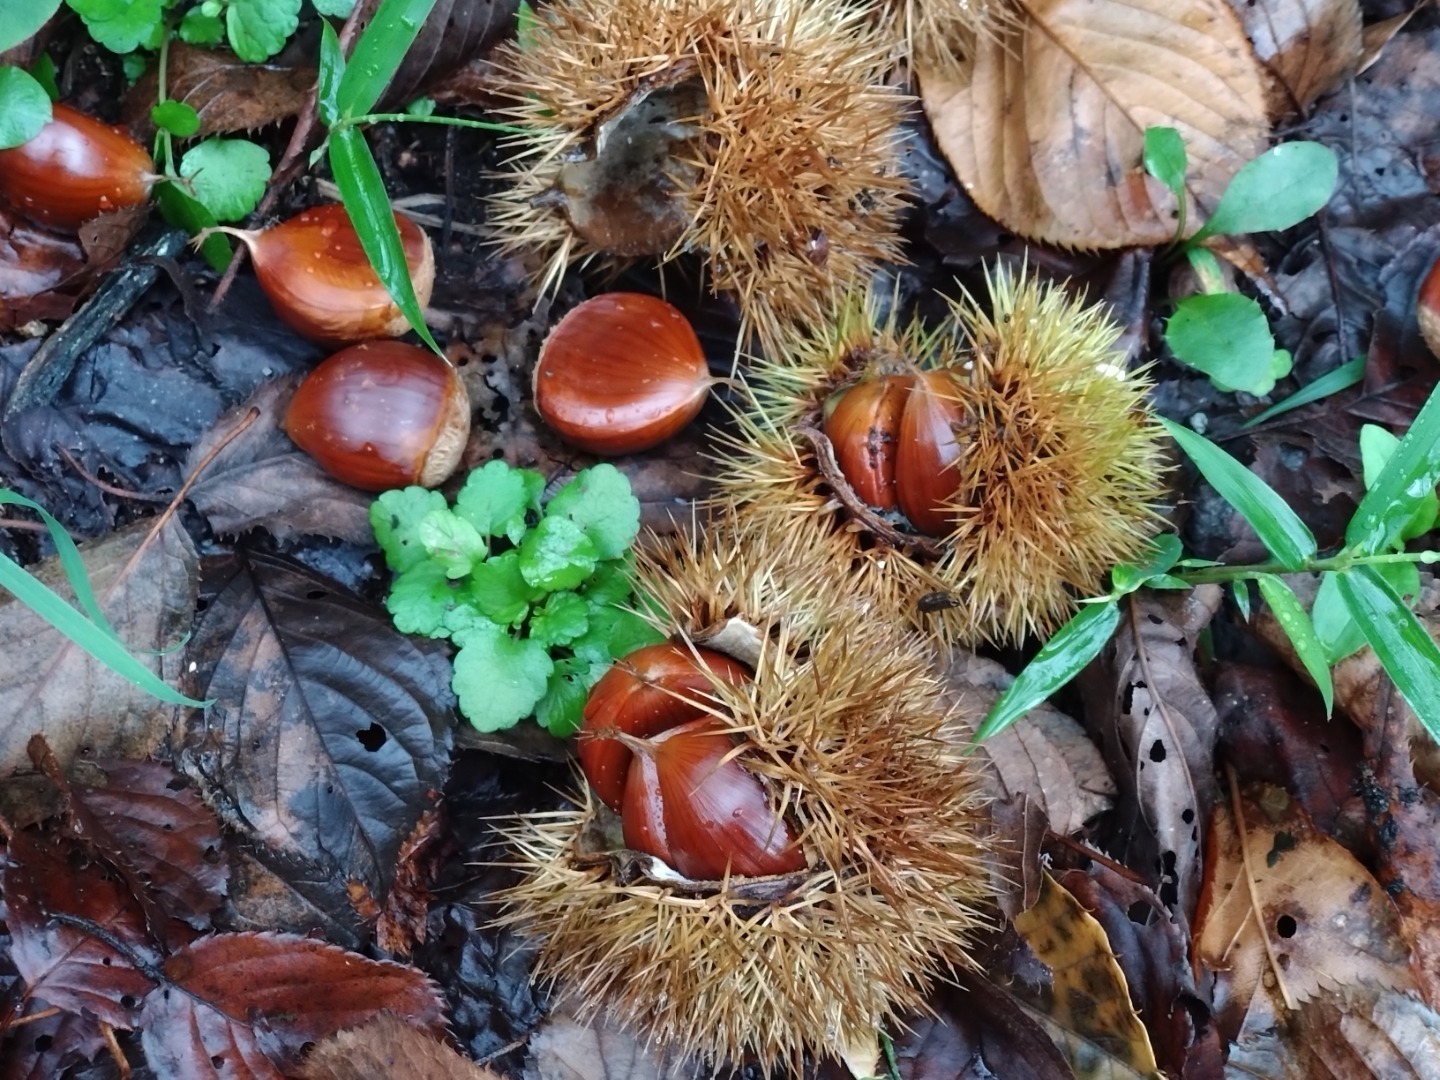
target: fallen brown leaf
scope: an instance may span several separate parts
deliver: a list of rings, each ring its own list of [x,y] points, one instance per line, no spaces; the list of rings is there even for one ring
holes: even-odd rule
[[[316,82],[317,70],[307,65],[293,66],[274,60],[264,63],[245,63],[227,51],[194,47],[173,39],[168,48],[167,89],[169,98],[188,104],[198,113],[201,125],[197,137],[256,129],[288,119],[301,111]],[[159,80],[153,67],[127,93],[121,119],[134,130],[147,134],[155,129],[149,113],[157,98]]]
[[[7,595],[0,599],[0,712],[7,720],[0,728],[0,776],[28,763],[27,744],[32,734],[42,733],[63,769],[68,767],[80,750],[97,757],[140,759],[152,754],[170,733],[173,710],[90,657],[22,603]],[[151,542],[145,543],[153,522],[143,522],[117,531],[92,544],[82,545],[82,555],[99,603],[121,639],[143,664],[173,684],[181,669],[181,656],[174,648],[190,630],[197,592],[197,560],[194,546],[183,528],[171,517]],[[0,788],[0,812],[22,821],[37,820],[36,786],[7,780]],[[29,569],[41,581],[65,591],[64,575],[56,560],[50,559]]]
[[[1265,149],[1268,121],[1262,72],[1237,17],[1222,0],[1022,0],[1015,23],[975,43],[972,55],[955,75],[941,70],[919,70],[923,102],[937,141],[970,195],[987,214],[1028,239],[1074,247],[1107,248],[1165,243],[1175,235],[1177,206],[1171,193],[1145,173],[1141,164],[1144,129],[1158,124],[1178,129],[1189,154],[1187,223],[1193,228],[1212,210],[1235,171]]]
[[[1274,76],[1280,95],[1271,111],[1274,120],[1294,111],[1303,111],[1318,98],[1341,83],[1358,66],[1362,49],[1361,12],[1357,0],[1230,0],[1260,60]]]
[[[1043,878],[1038,903],[1013,919],[1014,926],[1038,958],[1051,970],[1051,988],[1041,1012],[1048,1027],[1059,1030],[1057,1042],[1073,1062],[1099,1051],[1134,1073],[1147,1077],[1158,1071],[1148,1034],[1132,1003],[1128,985],[1103,928],[1062,885],[1047,873]]]
[[[387,1009],[438,1035],[443,1029],[443,1002],[437,989],[419,969],[365,958],[326,943],[292,935],[269,933],[240,933],[207,937],[169,956],[163,969],[171,984],[158,987],[146,998],[142,1010],[142,1039],[148,1063],[160,1078],[191,1078],[214,1075],[242,1077],[281,1077],[280,1068],[297,1064],[307,1045],[347,1028],[355,1027]]]
[[[1189,916],[1200,888],[1202,832],[1214,799],[1213,753],[1217,734],[1217,713],[1195,669],[1194,652],[1198,637],[1218,609],[1222,595],[1219,587],[1203,586],[1182,594],[1136,595],[1129,600],[1116,635],[1098,663],[1081,676],[1087,698],[1094,703],[1090,723],[1101,726],[1108,760],[1112,761],[1122,789],[1121,819],[1136,815],[1137,827],[1130,834],[1126,863],[1146,875],[1164,901]]]
[[[1279,995],[1297,1005],[1352,986],[1404,991],[1414,987],[1397,914],[1379,883],[1346,849],[1315,830],[1297,803],[1279,788],[1264,787],[1253,797],[1240,800],[1245,817],[1242,836],[1227,805],[1216,806],[1208,838],[1205,886],[1195,918],[1195,962],[1214,978],[1214,1008],[1222,1031],[1232,1038],[1239,1030],[1252,998],[1279,983]]]

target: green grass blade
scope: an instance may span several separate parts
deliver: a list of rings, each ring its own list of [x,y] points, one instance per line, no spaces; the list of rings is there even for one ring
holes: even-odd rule
[[[329,160],[341,197],[367,256],[381,281],[418,335],[438,354],[440,350],[427,327],[411,280],[393,210],[376,163],[360,129],[347,126],[332,131],[329,144]]]
[[[1440,649],[1414,615],[1373,566],[1360,566],[1337,576],[1338,589],[1347,607],[1390,678],[1412,708],[1430,736],[1440,742]]]
[[[200,708],[207,707],[211,702],[192,699],[176,691],[132,655],[111,631],[103,629],[69,604],[60,596],[6,556],[0,554],[0,585],[88,654],[141,689],[166,702]]]
[[[1346,545],[1365,554],[1382,554],[1392,548],[1411,519],[1420,499],[1433,493],[1440,478],[1440,387],[1430,396],[1352,517],[1346,532]]]
[[[1073,678],[1096,656],[1110,639],[1119,623],[1120,611],[1115,600],[1104,603],[1086,605],[1052,637],[993,706],[973,740],[978,743],[1002,731]]]
[[[383,0],[374,18],[361,35],[347,63],[338,89],[337,100],[340,115],[349,118],[361,116],[371,111],[389,83],[437,0]]]
[[[1288,569],[1298,569],[1317,554],[1317,544],[1309,529],[1277,493],[1230,455],[1203,437],[1178,424],[1162,418],[1162,424],[1219,494],[1249,522],[1272,555]]]
[[[0,505],[20,505],[35,511],[46,525],[56,546],[57,557],[80,606],[101,631],[118,640],[118,635],[102,612],[90,584],[88,573],[78,548],[62,524],[39,504],[11,490],[0,488]]]
[[[1241,430],[1258,425],[1294,409],[1340,392],[1363,381],[1366,362],[1365,357],[1357,357],[1315,380],[1288,397],[1264,410],[1244,423]]]
[[[322,34],[317,94],[317,107],[320,118],[327,128],[331,127],[341,118],[340,99],[340,88],[346,69],[346,63],[335,31],[329,22],[322,20]]]
[[[1333,713],[1333,684],[1325,650],[1306,611],[1286,583],[1277,576],[1264,574],[1256,578],[1261,592],[1280,626],[1289,638],[1298,656],[1319,690],[1325,703],[1327,717]]]

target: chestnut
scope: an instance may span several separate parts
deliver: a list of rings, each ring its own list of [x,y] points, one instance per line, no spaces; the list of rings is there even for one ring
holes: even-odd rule
[[[309,209],[264,231],[220,229],[247,244],[258,279],[280,320],[301,335],[324,344],[338,345],[378,338],[403,336],[410,325],[377,276],[343,204],[330,204]],[[417,300],[422,307],[430,301],[435,275],[434,251],[426,233],[406,217],[394,215]]]
[[[1437,260],[1428,271],[1421,284],[1416,303],[1416,314],[1423,339],[1434,356],[1440,357],[1440,259]]]
[[[685,315],[664,300],[645,294],[618,292],[593,297],[567,313],[544,340],[533,378],[534,406],[544,421],[574,447],[607,457],[638,452],[658,445],[686,426],[698,413],[714,380],[710,375],[699,340]]]
[[[296,391],[282,423],[287,435],[328,473],[344,483],[373,492],[415,484],[431,488],[449,477],[459,464],[469,434],[471,417],[467,390],[455,369],[443,358],[421,348],[394,341],[375,341],[352,346],[327,358],[308,375]]]
[[[761,876],[803,871],[808,865],[795,833],[773,804],[763,783],[736,758],[736,743],[723,719],[707,715],[643,740],[626,736],[623,741],[634,751],[626,780],[621,822],[627,848],[653,855],[692,880],[718,880],[730,875]]]
[[[842,392],[830,405],[824,432],[834,446],[837,465],[860,499],[881,511],[899,508],[917,531],[930,536],[945,536],[954,528],[953,513],[944,506],[956,493],[960,477],[955,467],[964,452],[957,435],[966,420],[954,373],[947,368],[865,380]]]
[[[20,145],[0,152],[0,195],[14,208],[42,225],[72,231],[101,214],[145,202],[156,177],[152,158],[145,148],[122,130],[107,125],[68,106],[56,104],[51,119],[35,137]]]
[[[620,811],[632,752],[615,736],[621,733],[642,739],[705,715],[707,697],[712,691],[715,679],[735,685],[750,681],[750,669],[725,654],[703,648],[690,651],[669,641],[635,650],[611,666],[589,692],[576,747],[583,770],[600,799],[614,810]]]

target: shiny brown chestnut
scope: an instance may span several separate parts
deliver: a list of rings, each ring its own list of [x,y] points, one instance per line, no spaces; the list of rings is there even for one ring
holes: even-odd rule
[[[835,449],[837,464],[857,495],[869,505],[884,511],[896,508],[896,463],[902,415],[915,379],[911,376],[886,376],[857,384],[841,395],[827,417],[824,430]]]
[[[391,341],[374,341],[346,348],[326,359],[300,383],[282,424],[291,439],[333,477],[361,489],[378,491],[415,484],[432,488],[448,477],[459,464],[470,430],[469,396],[457,372],[446,360],[418,347]]]
[[[1440,357],[1440,260],[1436,260],[1422,281],[1417,298],[1416,307],[1417,318],[1422,337],[1434,356]]]
[[[51,119],[35,137],[20,145],[0,152],[0,195],[15,209],[43,225],[72,231],[103,213],[144,203],[156,178],[153,161],[147,150],[122,130],[107,125],[68,106],[56,104]]]
[[[953,529],[953,513],[943,507],[956,493],[960,477],[955,467],[963,452],[958,435],[966,416],[958,398],[955,373],[946,369],[868,379],[843,391],[828,404],[824,432],[834,447],[836,462],[855,494],[868,505],[883,511],[899,508],[917,531],[932,536],[944,536]]]
[[[773,804],[764,785],[735,755],[737,745],[724,720],[707,715],[643,740],[627,736],[622,740],[633,750],[621,813],[626,847],[655,856],[682,874],[694,880],[719,880],[729,875],[758,876],[792,873],[806,869],[806,860],[795,833]]]
[[[953,512],[943,505],[954,497],[960,478],[956,466],[964,452],[956,434],[965,420],[964,411],[955,394],[955,377],[948,369],[918,373],[902,416],[896,462],[896,494],[900,508],[918,531],[933,536],[944,536],[954,528]]]
[[[578,305],[557,324],[543,343],[532,381],[535,407],[545,422],[572,445],[595,454],[607,456],[634,453],[656,446],[681,430],[698,414],[713,383],[697,335],[683,314],[664,300],[643,294],[619,292],[600,295]]]
[[[259,282],[280,319],[299,334],[318,342],[337,345],[377,338],[402,336],[410,325],[374,271],[344,205],[332,204],[312,208],[263,231],[221,229],[248,245]],[[394,215],[417,300],[422,307],[430,302],[435,274],[434,250],[426,233],[406,217]]]
[[[688,649],[669,641],[635,650],[614,664],[589,692],[576,748],[583,770],[598,796],[612,809],[619,812],[633,752],[614,735],[621,733],[642,739],[703,716],[716,678],[735,686],[750,680],[750,669],[725,654],[704,648]]]

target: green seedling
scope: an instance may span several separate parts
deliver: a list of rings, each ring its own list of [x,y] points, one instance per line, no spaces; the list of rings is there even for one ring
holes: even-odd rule
[[[453,683],[462,713],[481,731],[503,730],[529,716],[558,736],[567,736],[579,727],[586,695],[614,659],[662,638],[632,608],[628,553],[639,527],[639,505],[622,473],[605,463],[584,471],[542,505],[543,476],[494,461],[471,473],[451,506],[441,493],[414,486],[383,493],[371,507],[371,523],[394,577],[386,605],[400,631],[451,640],[457,646]]]

